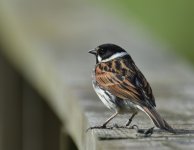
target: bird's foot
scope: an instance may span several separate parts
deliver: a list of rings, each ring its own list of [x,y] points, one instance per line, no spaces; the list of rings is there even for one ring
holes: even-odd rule
[[[113,129],[113,127],[108,127],[105,125],[99,125],[101,126],[96,126],[90,127],[85,131],[87,132],[88,130],[97,129]]]
[[[142,129],[138,129],[140,128],[136,125],[133,125],[132,128],[137,130],[137,133],[142,134],[143,134],[144,137],[149,137],[153,134],[154,128],[154,127],[147,129],[148,130]]]
[[[153,126],[152,128],[148,129],[144,132],[145,136],[144,134],[145,137],[149,137],[153,134],[154,128]]]
[[[114,124],[113,127],[113,128],[117,128],[117,129],[121,128],[126,129],[134,129],[133,126],[129,126],[123,125],[125,126],[119,126],[118,124]]]

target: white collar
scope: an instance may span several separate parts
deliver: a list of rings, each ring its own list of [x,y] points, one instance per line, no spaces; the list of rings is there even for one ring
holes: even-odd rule
[[[128,55],[128,53],[126,52],[119,52],[121,53],[117,53],[108,58],[101,61],[101,57],[98,57],[98,61],[101,62],[107,62],[116,58],[122,57],[126,55]]]

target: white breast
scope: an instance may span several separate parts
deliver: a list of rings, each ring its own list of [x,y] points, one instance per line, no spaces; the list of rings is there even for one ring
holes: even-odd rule
[[[114,102],[115,96],[110,93],[109,92],[102,89],[97,85],[95,84],[97,83],[93,82],[93,87],[95,91],[100,99],[104,104],[104,105],[110,109],[114,109],[115,111],[116,107],[116,106]]]

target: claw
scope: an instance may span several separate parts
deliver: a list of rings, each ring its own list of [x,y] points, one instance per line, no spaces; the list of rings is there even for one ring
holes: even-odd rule
[[[138,132],[139,128],[137,125],[136,125],[131,126],[132,129],[135,129],[135,127]]]
[[[153,134],[154,128],[154,127],[151,128],[146,130],[142,129],[138,129],[140,128],[136,125],[133,125],[132,128],[135,129],[136,127],[137,133],[144,134],[144,137],[149,137]]]
[[[153,127],[149,129],[144,132],[145,136],[144,134],[145,137],[150,137],[153,133],[154,127]]]

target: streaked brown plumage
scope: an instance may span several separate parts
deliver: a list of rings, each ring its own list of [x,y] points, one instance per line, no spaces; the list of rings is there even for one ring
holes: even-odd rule
[[[163,119],[155,109],[156,105],[155,103],[155,99],[153,95],[152,90],[149,84],[144,76],[141,72],[137,67],[129,54],[127,54],[125,50],[118,46],[113,44],[103,44],[98,47],[90,53],[95,54],[97,63],[95,67],[93,78],[93,85],[96,92],[105,105],[111,109],[115,109],[116,113],[102,125],[105,127],[107,123],[119,113],[126,113],[131,112],[133,114],[129,121],[136,115],[139,109],[147,114],[153,122],[157,127],[168,131],[170,132],[174,132],[173,128]],[[128,125],[131,123],[129,122],[126,124]]]
[[[142,101],[146,99],[143,97],[150,97],[148,98],[147,103],[149,103],[154,106],[156,106],[155,104],[155,100],[150,86],[143,75],[138,69],[132,61],[132,59],[130,65],[128,62],[128,57],[127,59],[123,58],[125,59],[114,60],[107,62],[100,63],[96,65],[95,73],[96,75],[96,81],[103,89],[107,90],[116,96],[127,100],[127,99],[134,100],[134,103],[138,103],[143,104],[147,102]],[[119,66],[118,68],[116,67],[113,68],[112,66]]]

